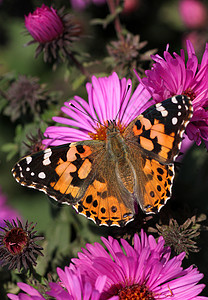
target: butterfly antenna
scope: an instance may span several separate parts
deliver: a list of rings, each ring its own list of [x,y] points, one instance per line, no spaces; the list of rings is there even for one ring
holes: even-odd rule
[[[85,115],[87,115],[91,119],[102,126],[107,127],[105,128],[109,127],[107,126],[99,121],[99,120],[92,117],[86,110],[84,111],[83,111],[74,105],[75,104],[69,103],[70,107],[71,106]],[[128,84],[126,91],[123,96],[122,103],[123,105],[123,102],[127,94],[128,93],[131,86],[131,84]],[[123,117],[125,113],[131,98],[129,97],[128,101],[126,105],[120,121],[122,121]],[[121,105],[118,111],[114,120],[115,121],[116,121],[120,112],[122,108],[122,105]]]
[[[90,112],[89,114],[86,110],[84,111],[83,111],[75,106],[74,104],[70,103],[68,104],[83,114],[88,116],[89,118],[90,116],[90,120],[91,119],[97,123],[105,127],[108,127],[106,125],[101,123],[98,119],[93,118],[90,114]]]
[[[127,88],[122,100],[122,104],[123,104],[123,102],[131,86],[131,84],[128,84]],[[124,111],[120,120],[120,122],[121,122],[125,113],[131,98],[129,96],[129,99],[125,107]],[[122,108],[122,105],[121,105],[119,109],[115,118],[115,121],[117,119],[120,112]]]

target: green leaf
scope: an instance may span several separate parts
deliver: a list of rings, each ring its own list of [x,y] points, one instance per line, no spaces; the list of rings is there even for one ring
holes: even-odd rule
[[[10,160],[17,154],[18,150],[18,146],[16,144],[12,143],[8,143],[4,144],[1,148],[2,151],[6,153],[7,153],[6,160],[8,161]]]
[[[46,255],[49,259],[49,262],[52,257],[57,259],[58,255],[59,255],[63,256],[69,254],[69,250],[71,239],[71,229],[70,222],[69,214],[70,213],[65,210],[69,210],[69,207],[66,207],[62,206],[59,213],[56,218],[52,218],[51,223],[50,223],[46,232],[46,239],[48,243],[46,251]]]
[[[6,106],[8,102],[7,99],[3,98],[0,98],[0,114]]]
[[[86,76],[85,75],[81,75],[79,76],[73,81],[72,86],[73,90],[77,90],[85,81],[86,80]]]
[[[47,252],[46,248],[47,250],[48,241],[45,240],[41,245],[42,248],[43,246],[43,248],[42,252],[44,256],[39,255],[36,262],[37,262],[37,264],[35,268],[36,272],[42,276],[44,276],[46,272],[48,265],[50,262],[48,254],[47,256]]]

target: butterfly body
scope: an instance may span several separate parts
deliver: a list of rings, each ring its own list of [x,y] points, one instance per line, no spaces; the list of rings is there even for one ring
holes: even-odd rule
[[[70,204],[80,213],[91,219],[99,225],[114,225],[121,226],[126,224],[133,219],[135,212],[135,203],[139,204],[144,213],[157,213],[171,196],[174,173],[174,160],[178,155],[184,131],[192,115],[192,108],[191,101],[183,96],[177,96],[168,99],[151,107],[135,119],[122,132],[115,121],[108,121],[106,128],[106,138],[102,140],[89,140],[53,147],[26,157],[19,161],[13,169],[14,178],[23,185],[43,191],[50,196],[60,202]]]

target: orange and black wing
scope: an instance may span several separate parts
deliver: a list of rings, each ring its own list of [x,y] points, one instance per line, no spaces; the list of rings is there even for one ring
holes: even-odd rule
[[[174,161],[179,153],[182,140],[185,129],[189,122],[192,116],[192,107],[191,100],[184,96],[180,95],[168,99],[160,103],[154,105],[149,108],[142,114],[129,124],[124,133],[124,137],[131,153],[130,160],[131,158],[134,165],[138,180],[139,181],[136,187],[136,192],[137,200],[142,208],[146,213],[157,212],[161,209],[166,202],[171,196],[171,192],[173,180],[175,174],[174,169]],[[133,154],[137,151],[138,155]]]
[[[14,167],[12,171],[14,177],[21,185],[37,189],[44,192],[51,197],[60,202],[66,202],[69,204],[75,203],[84,196],[85,190],[90,183],[92,175],[92,166],[93,160],[91,148],[89,145],[84,145],[77,143],[73,143],[52,147],[25,157],[20,160]]]
[[[115,180],[116,176],[112,166],[107,157],[106,152],[105,142],[101,141],[84,141],[75,143],[48,148],[43,151],[22,158],[12,169],[13,175],[18,182],[22,185],[42,191],[54,199],[62,203],[70,204],[81,214],[92,220],[99,225],[115,225],[119,226],[124,225],[133,218],[133,211],[123,202],[118,190],[115,186]]]
[[[96,176],[92,183],[88,187],[84,196],[74,207],[79,213],[84,215],[99,225],[116,226],[123,226],[134,219],[134,209],[131,209],[128,204],[123,201],[123,197],[120,195],[118,186],[114,185],[115,181],[112,182],[107,179],[101,175],[102,176]],[[112,177],[112,174],[109,176]]]
[[[181,95],[175,96],[164,101],[156,104],[147,109],[146,111],[131,122],[124,133],[125,138],[139,145],[144,152],[162,162],[167,163],[172,163],[178,155],[180,149],[181,143],[185,129],[191,119],[193,110],[191,100],[184,96]]]

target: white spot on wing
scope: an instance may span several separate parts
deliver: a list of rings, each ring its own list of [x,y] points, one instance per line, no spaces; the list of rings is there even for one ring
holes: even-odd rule
[[[50,164],[51,162],[49,158],[50,157],[46,158],[47,159],[43,160],[43,165],[45,166]]]
[[[156,105],[156,110],[159,111],[163,111],[164,109],[164,107],[159,103],[157,103],[161,105],[157,106]]]
[[[171,99],[172,103],[178,104],[176,103],[178,103],[178,101],[174,95]]]
[[[162,110],[164,111],[161,111],[162,116],[165,117],[168,115],[168,111],[166,110]]]
[[[177,124],[178,120],[176,117],[173,117],[172,120],[172,124],[175,125]]]
[[[166,117],[168,115],[168,111],[163,107],[161,103],[158,103],[159,105],[156,104],[155,106],[157,111],[159,111],[163,117]]]
[[[27,164],[30,164],[31,160],[32,162],[32,157],[31,156],[27,156],[26,159]]]
[[[41,179],[45,179],[46,178],[46,174],[44,172],[40,172],[38,175],[39,178]]]
[[[159,103],[155,104],[155,107],[158,108],[162,105],[162,103]]]
[[[26,171],[30,171],[30,168],[28,167],[27,166]]]
[[[45,150],[44,153],[44,159],[46,159],[52,155],[52,152],[51,148],[49,148]]]
[[[49,148],[44,151],[43,161],[43,165],[45,165],[45,166],[50,164],[51,162],[49,158],[52,154],[52,152],[51,148]]]

